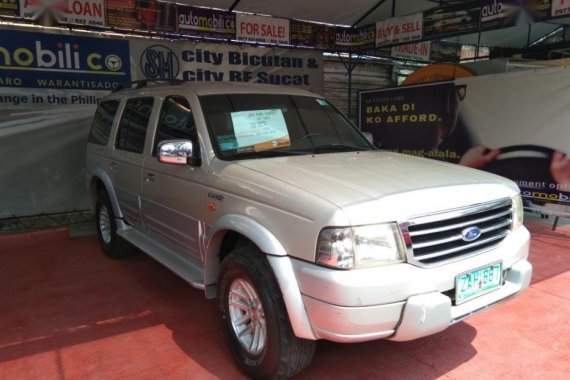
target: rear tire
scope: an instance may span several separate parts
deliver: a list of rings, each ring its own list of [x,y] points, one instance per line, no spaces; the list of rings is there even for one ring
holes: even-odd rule
[[[116,221],[112,205],[106,191],[101,191],[98,195],[96,203],[95,213],[97,234],[100,246],[107,257],[116,259],[125,257],[131,255],[133,252],[133,247],[122,239],[117,234],[117,228]]]
[[[218,301],[221,324],[233,356],[240,368],[249,376],[256,379],[283,379],[293,376],[309,365],[313,357],[316,345],[315,341],[297,338],[292,331],[280,290],[271,269],[264,256],[259,250],[248,247],[242,247],[234,250],[223,260],[218,283]]]

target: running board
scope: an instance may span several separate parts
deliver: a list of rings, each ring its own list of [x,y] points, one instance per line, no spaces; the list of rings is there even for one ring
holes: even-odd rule
[[[162,264],[182,278],[194,287],[202,290],[206,290],[204,283],[204,278],[203,267],[193,260],[181,256],[169,248],[156,242],[134,228],[116,230],[118,235],[144,252]]]

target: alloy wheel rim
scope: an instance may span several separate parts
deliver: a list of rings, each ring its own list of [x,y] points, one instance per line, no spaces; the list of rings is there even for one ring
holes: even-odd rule
[[[108,210],[105,206],[101,206],[100,210],[99,211],[99,228],[103,241],[107,244],[109,244],[111,240],[111,229],[110,218]]]
[[[264,350],[267,340],[267,328],[262,303],[253,285],[248,281],[242,278],[239,278],[233,281],[229,289],[229,315],[233,330],[241,345],[247,352],[253,355],[258,355]]]

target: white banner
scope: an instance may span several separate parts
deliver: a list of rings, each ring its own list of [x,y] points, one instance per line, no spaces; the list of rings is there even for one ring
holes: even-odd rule
[[[460,119],[473,147],[480,147],[479,156],[472,154],[476,151],[471,150],[471,159],[488,162],[481,168],[514,180],[520,188],[523,196],[529,202],[528,207],[537,208],[542,212],[564,215],[570,215],[570,129],[567,124],[570,119],[570,68],[553,68],[456,79],[456,83],[464,86],[464,98],[460,107]],[[470,156],[467,152],[464,157]]]
[[[377,22],[376,25],[376,46],[382,46],[401,43],[411,42],[422,38],[423,21],[423,17],[422,13],[418,13],[411,15],[391,18],[386,20]]]
[[[238,40],[243,41],[263,43],[274,44],[290,44],[290,24],[288,19],[272,18],[268,17],[251,15],[238,13],[236,16],[236,36]]]
[[[424,42],[421,42],[409,44],[395,46],[391,48],[391,56],[400,58],[416,60],[421,61],[429,61],[430,57],[431,43],[428,41]]]
[[[75,24],[89,26],[105,27],[105,0],[67,0],[54,10],[55,16],[58,22],[65,24]]]
[[[173,79],[201,82],[244,82],[279,85],[295,86],[307,89],[317,93],[323,94],[323,67],[322,54],[316,51],[234,46],[230,45],[196,43],[184,41],[172,42],[132,40],[130,44],[132,73],[134,79],[154,79],[158,80]]]
[[[570,14],[570,0],[552,0],[551,15],[551,17],[562,17],[569,16]]]
[[[65,24],[73,24],[89,26],[103,27],[106,25],[105,20],[105,0],[20,0],[20,13],[21,17],[29,19],[36,19],[43,15],[55,19],[58,23]]]

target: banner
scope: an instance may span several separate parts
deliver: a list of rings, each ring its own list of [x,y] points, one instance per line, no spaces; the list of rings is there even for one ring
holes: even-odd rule
[[[335,27],[335,49],[341,51],[359,51],[373,49],[375,45],[375,35],[376,29],[374,24],[370,24],[359,28]]]
[[[470,149],[463,153],[464,161],[472,166],[504,176],[513,180],[518,184],[528,207],[533,208],[545,213],[570,213],[570,181],[570,129],[567,124],[570,119],[570,73],[568,68],[551,68],[459,79],[455,82],[466,87],[466,96],[461,105],[459,128],[464,130],[469,139]]]
[[[451,133],[455,120],[455,115],[452,111],[456,111],[458,103],[455,86],[452,81],[443,83],[376,90],[360,92],[359,99],[360,108],[359,117],[361,131],[372,133],[373,137],[373,144],[383,149],[425,157],[455,160],[459,158],[454,152],[437,150],[441,138]]]
[[[19,2],[15,0],[14,0],[12,1],[0,1],[0,16],[15,17],[20,17]]]
[[[98,100],[117,86],[131,82],[128,41],[59,34],[52,34],[0,29],[0,162],[0,179],[0,192],[3,200],[0,204],[0,218],[84,209],[88,208],[88,199],[84,181],[84,162],[87,135]]]
[[[431,46],[430,59],[432,62],[449,63],[457,63],[460,59],[461,45],[455,43],[443,41],[431,41]]]
[[[295,46],[300,46],[313,47],[317,49],[328,50],[334,49],[335,45],[335,27],[330,25],[312,23],[295,20],[291,20],[291,38],[290,43]]]
[[[236,35],[236,17],[234,13],[194,7],[178,5],[178,28],[180,33],[184,35],[222,39],[235,39]]]
[[[426,62],[430,60],[430,55],[431,43],[428,41],[424,42],[421,42],[409,44],[395,46],[391,48],[391,55],[392,57],[408,59]]]
[[[244,82],[293,86],[309,89],[318,93],[323,93],[323,67],[322,54],[318,51],[251,47],[244,47],[229,45],[198,43],[182,41],[173,42],[130,40],[131,59],[134,79],[179,79],[198,82]]]
[[[421,13],[411,15],[391,18],[386,20],[377,22],[376,25],[376,45],[377,47],[410,42],[422,39],[423,21]]]
[[[551,12],[550,16],[553,18],[566,17],[570,16],[570,1],[568,0],[551,0],[552,3]]]
[[[288,45],[290,42],[290,27],[288,19],[275,18],[238,13],[236,16],[236,38],[241,41],[271,44],[277,44]]]
[[[20,17],[27,19],[36,19],[43,13],[47,11],[47,8],[42,0],[19,0],[20,4]]]
[[[554,68],[475,77],[458,78],[453,82],[438,83],[360,92],[360,126],[363,131],[372,133],[375,146],[392,151],[441,160],[491,172],[508,178],[516,182],[520,188],[527,207],[545,213],[570,216],[570,129],[567,124],[570,119],[570,73],[568,68]]]
[[[78,90],[102,90],[109,91],[118,86],[130,82],[130,68],[127,42],[118,40],[18,31],[0,30],[1,37],[0,48],[0,86],[23,88],[52,88]]]
[[[468,60],[477,58],[479,59],[484,58],[489,59],[490,55],[490,47],[480,46],[478,47],[474,45],[461,45],[460,58],[462,60]]]
[[[57,22],[61,24],[74,24],[88,26],[105,27],[105,0],[67,0],[58,4],[58,6],[54,9]]]
[[[546,20],[552,17],[552,11],[551,13],[552,5],[552,0],[523,0],[523,7],[535,22],[542,21]]]
[[[424,37],[432,37],[466,33],[478,30],[481,13],[480,1],[467,1],[463,4],[439,7],[428,10],[423,13],[423,25]]]
[[[107,27],[132,30],[145,30],[163,32],[174,32],[176,29],[176,5],[172,3],[159,2],[154,0],[106,0],[107,12]]]
[[[516,23],[521,9],[519,0],[484,0],[481,4],[481,30],[491,30],[514,26]]]
[[[105,27],[105,0],[54,0],[50,1],[42,0],[20,0],[21,17],[35,20],[47,25],[62,24],[73,24],[86,26]]]

